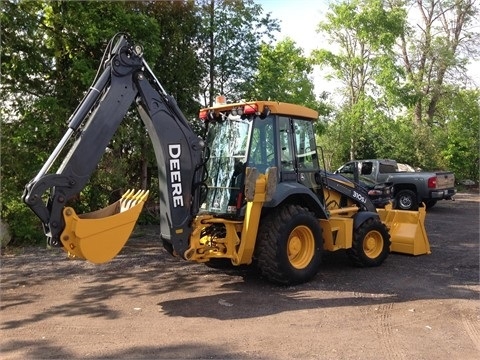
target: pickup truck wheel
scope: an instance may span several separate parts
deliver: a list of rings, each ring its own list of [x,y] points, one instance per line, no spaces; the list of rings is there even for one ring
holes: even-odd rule
[[[402,190],[397,193],[397,194],[395,198],[395,207],[396,209],[405,210],[417,211],[418,209],[418,203],[416,194],[413,191],[409,190]]]
[[[390,251],[390,236],[384,224],[379,219],[371,218],[366,220],[363,224],[358,227],[354,234],[354,237],[351,248],[347,250],[347,254],[354,265],[361,267],[372,267],[381,265],[388,256]]]
[[[270,281],[282,285],[289,285],[302,283],[308,281],[316,275],[320,264],[323,247],[322,231],[318,219],[307,209],[298,205],[285,205],[277,209],[262,220],[258,235],[255,256],[258,268],[264,277]]]

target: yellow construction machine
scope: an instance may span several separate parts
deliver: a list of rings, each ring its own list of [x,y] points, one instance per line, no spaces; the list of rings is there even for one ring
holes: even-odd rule
[[[316,111],[298,105],[268,101],[256,101],[231,104],[220,103],[199,112],[206,132],[200,137],[195,133],[172,97],[167,94],[144,59],[141,47],[134,44],[126,34],[119,34],[111,40],[92,86],[70,118],[67,131],[35,178],[26,185],[23,200],[41,220],[50,246],[60,246],[72,257],[103,263],[115,257],[129,238],[148,195],[147,191],[127,191],[120,200],[104,209],[79,216],[66,202],[81,192],[95,169],[112,137],[131,105],[135,104],[153,144],[159,171],[160,236],[166,249],[173,255],[192,261],[214,265],[225,261],[231,266],[254,264],[266,279],[279,284],[298,284],[309,280],[318,273],[323,251],[345,250],[355,265],[372,267],[382,264],[391,251],[415,255],[430,253],[430,248],[424,226],[425,210],[407,211],[375,208],[364,189],[346,178],[321,169],[313,124],[318,117]],[[73,135],[75,141],[55,173],[49,171]]]

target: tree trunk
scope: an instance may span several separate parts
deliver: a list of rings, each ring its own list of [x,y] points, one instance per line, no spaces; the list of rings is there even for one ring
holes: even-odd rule
[[[215,62],[214,64],[215,59],[214,28],[215,23],[214,20],[214,16],[215,4],[214,0],[211,0],[210,7],[210,44],[209,73],[209,81],[210,85],[209,92],[209,102],[208,106],[213,106],[215,94],[214,95],[215,85],[214,83],[215,79],[214,73],[215,71]]]

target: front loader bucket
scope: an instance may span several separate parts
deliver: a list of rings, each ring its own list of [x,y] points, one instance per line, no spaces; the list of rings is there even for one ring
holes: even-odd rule
[[[393,210],[391,205],[387,205],[384,209],[377,209],[382,222],[388,227],[391,238],[391,244],[390,251],[395,252],[416,255],[431,254],[429,241],[426,232],[424,224],[426,213],[425,207],[420,207],[418,211]]]
[[[85,214],[77,215],[72,207],[67,207],[63,209],[63,213],[65,221],[65,228],[61,236],[61,240],[65,251],[67,251],[69,257],[84,259],[97,264],[108,262],[118,254],[125,244],[132,232],[146,200],[148,196],[148,191],[141,190],[136,193],[129,190],[123,195],[121,199],[105,208]]]

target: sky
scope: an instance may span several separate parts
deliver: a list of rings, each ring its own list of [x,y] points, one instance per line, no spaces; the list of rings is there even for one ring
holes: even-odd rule
[[[277,36],[277,40],[281,40],[288,37],[295,41],[298,46],[303,48],[305,56],[309,56],[312,50],[321,47],[326,48],[325,44],[321,44],[321,39],[316,30],[319,23],[323,19],[323,15],[327,12],[329,0],[256,0],[254,1],[262,6],[265,13],[271,13],[272,17],[280,21],[281,32]],[[335,84],[325,79],[326,73],[322,71],[316,66],[312,76],[315,87],[315,91],[318,95],[327,89],[330,92],[335,92]]]
[[[319,22],[323,19],[323,15],[328,11],[328,0],[256,0],[255,2],[261,5],[266,13],[270,12],[273,18],[280,19],[281,33],[278,37],[280,40],[288,36],[292,39],[305,50],[305,55],[309,55],[311,50],[319,46],[319,38],[316,29]]]

